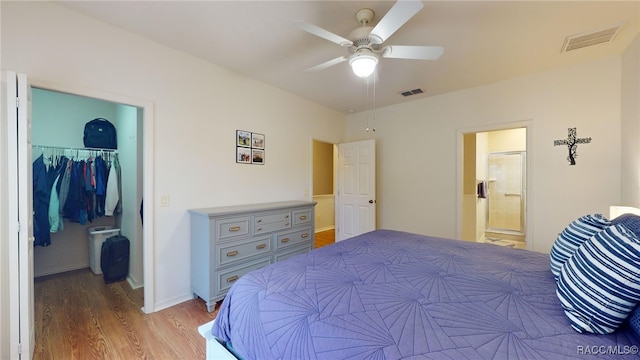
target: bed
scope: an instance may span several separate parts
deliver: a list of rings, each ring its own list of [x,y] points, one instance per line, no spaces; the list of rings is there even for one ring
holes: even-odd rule
[[[639,340],[628,325],[624,324],[613,333],[605,335],[580,333],[572,329],[556,295],[556,283],[549,267],[549,255],[490,244],[473,243],[389,230],[376,230],[251,272],[236,282],[223,301],[214,322],[203,325],[200,330],[207,339],[208,359],[233,354],[240,359],[493,359],[637,359]],[[216,355],[222,346],[228,351],[227,355]]]

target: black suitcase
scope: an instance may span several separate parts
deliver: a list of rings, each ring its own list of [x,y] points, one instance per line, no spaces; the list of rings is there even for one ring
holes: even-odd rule
[[[130,241],[125,236],[119,235],[115,235],[106,239],[102,245],[101,252],[100,266],[104,276],[104,280],[106,284],[118,281],[125,280],[128,274],[129,266]]]

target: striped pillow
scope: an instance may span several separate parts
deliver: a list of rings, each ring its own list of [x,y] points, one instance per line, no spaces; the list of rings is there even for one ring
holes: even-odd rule
[[[623,225],[614,225],[598,233],[584,243],[564,265],[558,279],[557,294],[565,313],[570,320],[572,328],[581,333],[585,331],[598,334],[604,334],[613,332],[619,327],[640,300],[640,239]]]
[[[614,225],[620,224],[626,226],[628,230],[632,231],[636,236],[640,237],[640,216],[634,214],[626,213],[611,220],[611,224]]]
[[[579,246],[598,232],[611,225],[611,222],[600,214],[594,214],[592,215],[586,215],[570,223],[557,238],[552,247],[550,254],[550,267],[555,279],[557,280],[562,267],[569,257],[570,258]]]
[[[640,305],[638,305],[632,312],[629,317],[628,321],[632,329],[636,335],[640,338]]]

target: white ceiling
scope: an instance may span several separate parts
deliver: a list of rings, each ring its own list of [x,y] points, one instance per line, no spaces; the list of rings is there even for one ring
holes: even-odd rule
[[[486,84],[556,67],[569,65],[613,54],[622,54],[640,30],[640,0],[628,1],[423,1],[424,8],[386,41],[384,45],[432,45],[445,47],[444,55],[436,61],[381,59],[373,102],[374,86],[353,75],[347,61],[314,74],[303,70],[347,53],[347,49],[298,29],[293,22],[303,20],[345,37],[359,25],[354,16],[358,9],[369,8],[375,11],[374,25],[394,5],[392,1],[55,1],[64,6],[261,81],[340,111],[361,111]],[[614,41],[564,53],[560,51],[566,36],[598,30],[622,22],[626,22]],[[400,96],[400,92],[421,87],[426,93],[409,97]]]

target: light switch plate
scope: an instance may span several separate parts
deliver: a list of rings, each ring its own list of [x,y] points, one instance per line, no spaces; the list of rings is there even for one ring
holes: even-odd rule
[[[169,195],[165,194],[162,194],[160,198],[160,206],[164,207],[169,206]]]

